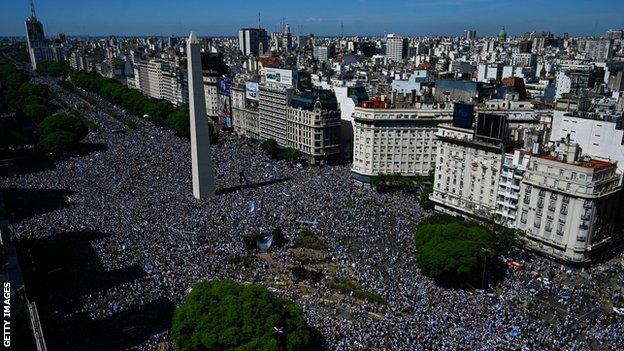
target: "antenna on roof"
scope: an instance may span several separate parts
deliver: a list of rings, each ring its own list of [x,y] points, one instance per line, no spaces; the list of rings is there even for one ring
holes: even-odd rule
[[[261,14],[262,13],[258,12],[258,29],[261,29]]]
[[[342,21],[341,22],[341,37],[344,38],[344,25]]]
[[[34,0],[30,0],[31,14],[31,16],[32,18],[36,18],[35,6],[34,5]]]

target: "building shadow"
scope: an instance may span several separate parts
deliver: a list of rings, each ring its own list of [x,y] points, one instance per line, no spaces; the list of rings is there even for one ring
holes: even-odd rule
[[[54,162],[33,148],[27,148],[29,149],[5,150],[0,150],[0,176],[18,175],[39,172],[52,169],[54,168]]]
[[[143,343],[149,337],[168,329],[174,305],[165,300],[149,303],[117,313],[111,308],[112,315],[104,318],[94,319],[86,312],[80,310],[82,297],[93,294],[103,294],[107,291],[142,278],[147,275],[141,266],[135,265],[109,270],[105,268],[97,252],[93,249],[92,242],[105,239],[112,234],[90,231],[61,233],[40,238],[18,240],[16,244],[29,297],[36,302],[49,350],[119,350]]]
[[[241,190],[258,188],[261,187],[286,182],[292,179],[291,177],[281,178],[257,183],[253,183],[246,185],[240,185],[226,188],[218,189],[215,192],[216,195],[222,195],[235,192]]]
[[[8,218],[11,223],[16,223],[34,216],[58,210],[69,206],[65,197],[72,195],[72,191],[61,189],[35,189],[13,188],[0,188],[0,193],[3,193]]]

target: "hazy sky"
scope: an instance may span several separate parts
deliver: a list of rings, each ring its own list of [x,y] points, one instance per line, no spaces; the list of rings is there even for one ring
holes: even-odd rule
[[[69,35],[185,35],[193,29],[200,35],[235,35],[240,27],[257,27],[259,11],[261,15],[262,26],[271,32],[276,31],[284,17],[294,33],[313,33],[317,35],[339,35],[342,21],[345,35],[380,35],[393,32],[404,35],[457,35],[468,27],[476,29],[479,36],[495,35],[504,24],[509,34],[519,34],[529,31],[550,31],[556,33],[568,32],[572,35],[587,35],[602,34],[610,28],[624,28],[624,0],[395,0],[273,0],[253,1],[230,0],[35,0],[38,19],[45,25],[46,35],[55,35],[61,31]],[[24,19],[29,16],[30,9],[28,0],[0,0],[0,36],[24,35]]]

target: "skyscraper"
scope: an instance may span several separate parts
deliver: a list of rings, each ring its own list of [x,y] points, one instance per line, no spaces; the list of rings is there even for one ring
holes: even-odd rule
[[[249,56],[253,56],[257,57],[264,54],[269,46],[268,36],[265,29],[257,28],[244,28],[239,31],[239,46],[240,50],[244,55]]]
[[[407,57],[408,46],[409,44],[407,38],[400,37],[390,33],[387,37],[386,53],[386,57],[391,60],[397,61],[401,61]]]
[[[42,23],[37,19],[33,0],[30,1],[31,10],[31,15],[25,22],[27,42],[31,63],[33,69],[37,69],[37,63],[41,61],[52,60],[52,53],[46,42]]]
[[[192,170],[193,194],[195,198],[200,199],[214,195],[214,178],[211,160],[210,149],[210,141],[208,124],[205,101],[202,72],[201,52],[200,51],[201,45],[192,31],[187,42],[188,81],[189,93],[190,126],[191,138]]]

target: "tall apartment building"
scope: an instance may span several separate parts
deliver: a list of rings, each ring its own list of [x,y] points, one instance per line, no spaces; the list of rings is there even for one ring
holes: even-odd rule
[[[556,98],[562,97],[564,93],[574,93],[581,89],[590,87],[592,80],[592,67],[588,65],[580,65],[573,67],[566,67],[562,68],[557,72],[556,81]]]
[[[536,68],[537,64],[537,55],[533,53],[513,53],[512,56],[511,61],[512,66],[532,67]]]
[[[386,57],[390,60],[401,61],[407,57],[409,44],[408,39],[398,36],[394,34],[389,34],[386,39]]]
[[[271,138],[276,140],[278,144],[285,147],[288,145],[287,138],[287,109],[294,92],[294,84],[296,77],[296,71],[284,69],[267,68],[263,70],[263,82],[260,86],[259,117],[259,121],[260,137],[262,140]]]
[[[531,156],[521,182],[515,227],[524,232],[526,241],[531,248],[564,261],[581,263],[590,261],[601,251],[621,240],[621,229],[616,222],[619,217],[620,193],[621,188],[619,185],[621,176],[616,173],[616,164],[581,156],[581,150],[577,144],[565,140],[556,143],[551,153]]]
[[[601,62],[605,62],[609,60],[612,56],[613,50],[613,42],[610,40],[584,40],[579,43],[579,47],[580,51],[585,52],[588,58]]]
[[[452,121],[453,110],[431,109],[395,109],[356,107],[353,113],[353,160],[351,173],[354,180],[366,183],[370,182],[370,177],[382,174],[399,174],[407,176],[426,175],[433,169],[436,162],[435,156],[437,150],[435,134],[441,123],[447,123]]]
[[[249,99],[246,93],[246,87],[234,85],[232,88],[232,116],[234,132],[245,137],[260,140],[259,118],[258,101],[256,100]]]
[[[239,30],[239,47],[243,55],[259,57],[260,55],[264,55],[269,49],[269,38],[265,29],[257,28],[244,28]]]
[[[435,211],[457,216],[477,218],[485,220],[493,220],[495,215],[500,177],[500,171],[504,155],[503,144],[499,141],[491,141],[476,137],[474,128],[463,128],[450,125],[441,125],[436,135],[438,140],[433,191],[430,199],[435,205]]]
[[[31,1],[31,16],[26,19],[25,23],[27,44],[32,68],[36,70],[38,62],[53,60],[52,52],[47,44],[42,23],[37,19],[33,3]]]
[[[340,145],[341,115],[335,94],[330,90],[315,90],[311,91],[299,91],[294,94],[287,109],[287,145],[302,152],[310,164],[324,164],[339,160],[341,151]]]
[[[334,45],[329,44],[331,45],[315,45],[313,49],[313,57],[319,61],[320,62],[324,62],[329,60],[333,58],[335,53],[335,49]]]
[[[135,78],[134,87],[142,91],[143,94],[156,99],[162,99],[167,100],[177,105],[180,105],[188,102],[188,90],[185,71],[183,68],[177,67],[169,60],[153,59],[155,60],[143,61],[137,62],[135,66]]]
[[[219,85],[219,78],[225,76],[229,75],[229,68],[224,61],[222,53],[211,53],[202,53],[201,57],[202,67],[202,76],[204,87],[206,110],[207,115],[212,117],[219,116],[222,112],[220,109],[218,83]]]

